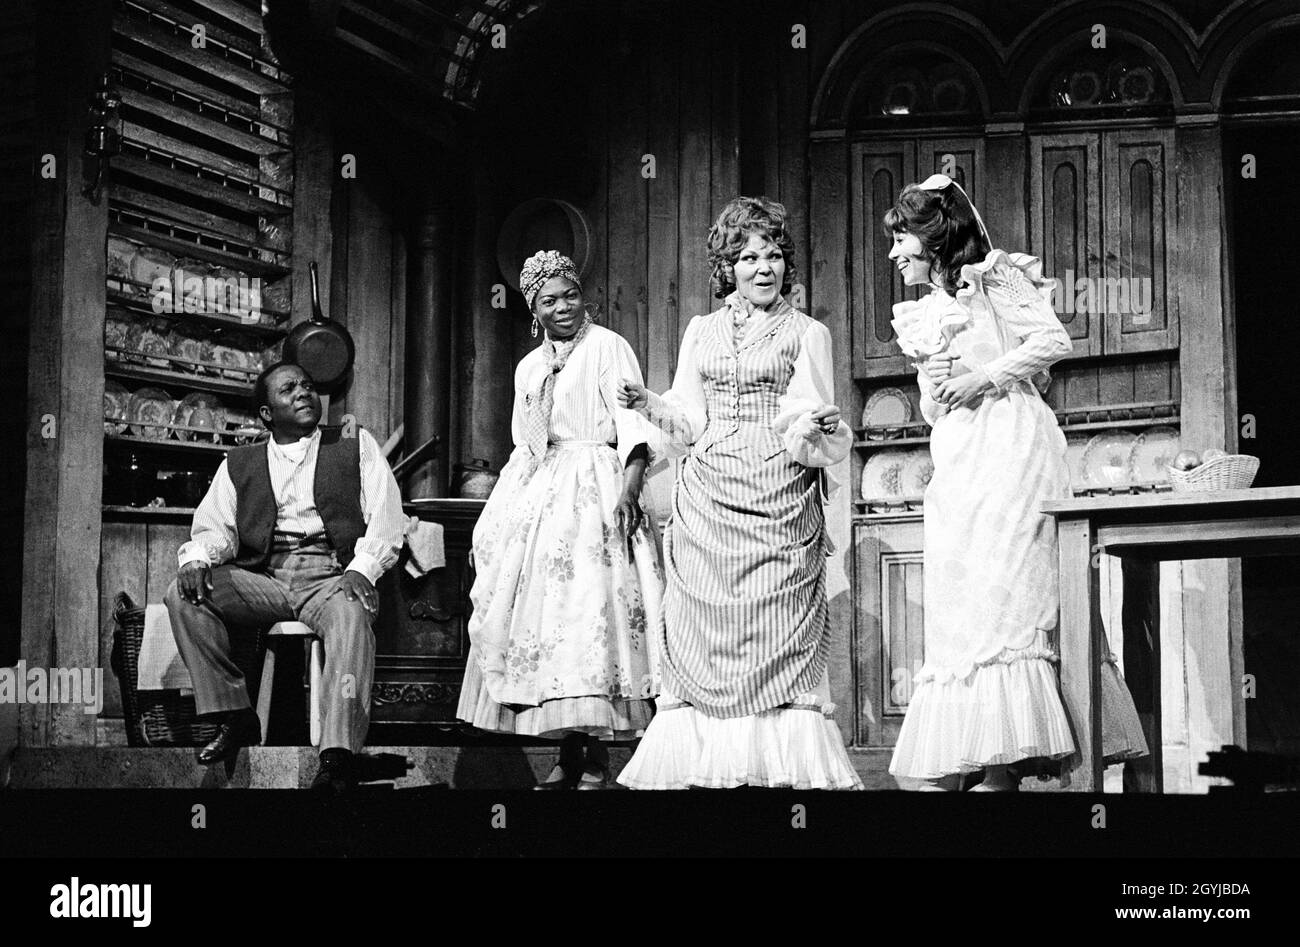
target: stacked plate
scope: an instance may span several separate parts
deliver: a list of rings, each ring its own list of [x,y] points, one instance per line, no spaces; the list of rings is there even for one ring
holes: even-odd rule
[[[870,501],[911,498],[922,497],[935,469],[927,446],[903,449],[887,449],[872,453],[864,466],[860,488],[862,499]]]
[[[1178,429],[1170,426],[1155,426],[1136,433],[1124,430],[1104,431],[1090,438],[1080,451],[1081,440],[1078,435],[1067,435],[1067,458],[1070,462],[1071,482],[1077,488],[1103,488],[1120,487],[1136,484],[1168,482],[1167,467],[1180,450]]]
[[[866,430],[866,438],[877,440],[893,436],[897,436],[899,432],[890,430],[907,424],[912,420],[913,414],[911,402],[903,391],[897,388],[884,388],[873,392],[866,402],[862,417],[862,425]]]

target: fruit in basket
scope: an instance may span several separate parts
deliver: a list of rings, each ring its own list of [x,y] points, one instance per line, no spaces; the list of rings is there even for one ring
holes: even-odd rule
[[[1174,458],[1172,465],[1175,469],[1182,471],[1187,471],[1198,467],[1202,463],[1200,456],[1196,452],[1189,450],[1182,450]]]
[[[1216,448],[1211,448],[1203,451],[1201,458],[1202,463],[1207,463],[1213,460],[1228,456],[1226,451]]]

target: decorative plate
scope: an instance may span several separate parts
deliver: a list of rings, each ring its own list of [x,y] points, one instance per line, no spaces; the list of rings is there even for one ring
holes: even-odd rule
[[[868,500],[907,496],[904,473],[908,466],[912,461],[913,452],[900,449],[888,449],[872,453],[863,468],[861,488],[861,496]]]
[[[137,245],[120,237],[110,236],[107,242],[107,276],[113,278],[131,279],[132,274],[132,263],[138,249]],[[114,288],[120,288],[120,284],[114,279]]]
[[[167,338],[155,330],[146,328],[139,334],[137,351],[147,356],[153,356],[145,359],[146,364],[155,367],[170,367],[170,361],[166,356],[170,354],[170,347]]]
[[[1090,434],[1077,432],[1066,434],[1066,460],[1071,486],[1076,488],[1087,485],[1087,479],[1085,475],[1083,465],[1086,448],[1091,439]]]
[[[126,388],[115,380],[110,379],[105,381],[103,405],[105,418],[123,419],[117,422],[104,421],[104,429],[106,434],[115,435],[121,434],[126,431],[130,398],[130,393]]]
[[[862,425],[868,429],[868,436],[878,440],[885,436],[883,431],[871,431],[870,429],[904,425],[910,422],[913,416],[911,403],[904,392],[893,387],[880,389],[872,393],[866,403],[862,417]]]
[[[934,472],[934,465],[929,449],[925,447],[920,447],[913,450],[902,472],[902,482],[904,495],[910,497],[923,496]]]
[[[1169,480],[1168,466],[1180,451],[1179,430],[1169,426],[1159,426],[1144,430],[1138,437],[1132,448],[1129,459],[1129,479],[1134,482],[1164,482]]]
[[[118,319],[108,318],[105,322],[105,345],[111,347],[120,349],[125,348],[130,327],[129,323]],[[113,358],[121,357],[119,352],[112,352],[108,355]]]
[[[144,358],[138,354],[141,350],[143,337],[146,330],[141,324],[133,322],[128,324],[122,342],[122,346],[125,351],[120,356],[122,361],[137,364],[144,364]]]
[[[1129,460],[1137,435],[1120,429],[1100,432],[1090,440],[1085,448],[1082,464],[1083,484],[1090,487],[1111,487],[1127,483],[1129,474]]]
[[[244,380],[246,376],[247,365],[244,352],[224,345],[214,345],[211,359],[216,363],[229,369],[222,372],[223,376]]]
[[[166,439],[169,434],[169,426],[174,413],[173,402],[163,390],[147,387],[138,390],[131,396],[128,409],[128,416],[132,422],[131,429],[134,435],[153,439]]]
[[[211,441],[220,442],[219,432],[224,432],[227,422],[226,410],[220,400],[214,395],[202,392],[192,392],[184,397],[177,406],[172,420],[173,424],[188,427],[202,428],[213,432],[210,437]],[[180,439],[190,441],[199,439],[208,441],[209,437],[193,431],[177,431],[177,435]]]
[[[138,247],[131,261],[131,276],[134,281],[150,286],[156,278],[163,277],[170,281],[175,260],[171,254],[157,248],[145,245]]]
[[[198,362],[203,361],[203,342],[199,339],[182,334],[178,332],[171,335],[169,347],[171,354],[191,362]],[[190,365],[176,366],[190,372],[198,371],[198,366]]]

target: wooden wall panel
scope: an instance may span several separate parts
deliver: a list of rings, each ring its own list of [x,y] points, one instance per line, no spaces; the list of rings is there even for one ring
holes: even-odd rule
[[[709,285],[709,272],[706,253],[707,232],[712,220],[710,117],[711,99],[707,91],[711,79],[710,60],[716,56],[711,39],[697,30],[687,30],[682,40],[680,119],[678,280],[680,297],[679,332],[683,334],[691,318],[712,311],[714,307]]]
[[[1194,444],[1224,444],[1229,436],[1229,389],[1235,387],[1234,366],[1228,358],[1223,332],[1226,253],[1223,237],[1224,204],[1221,130],[1217,126],[1186,126],[1176,128],[1175,195],[1179,237],[1174,243],[1170,283],[1175,289],[1181,345],[1179,355],[1182,368],[1196,383],[1181,387],[1183,442]],[[1246,745],[1244,699],[1241,692],[1242,640],[1239,599],[1240,591],[1231,573],[1240,569],[1240,561],[1214,559],[1183,562],[1183,610],[1184,646],[1188,664],[1197,668],[1202,693],[1190,697],[1198,705],[1189,720],[1189,748],[1194,756],[1230,743]]]
[[[586,302],[595,305],[598,319],[609,326],[611,318],[608,282],[609,201],[610,99],[612,91],[609,75],[611,49],[602,44],[590,54],[589,68],[591,83],[586,90],[590,108],[585,128],[585,144],[592,154],[590,196],[585,207],[591,229],[591,261],[585,295]]]
[[[39,667],[96,667],[99,647],[97,575],[100,549],[103,375],[102,371],[107,223],[106,203],[93,204],[81,193],[84,165],[81,155],[86,118],[86,96],[108,64],[111,10],[103,4],[74,0],[54,6],[37,21],[36,61],[38,70],[36,153],[55,156],[58,177],[38,181],[33,202],[33,265],[26,429],[27,460],[21,657]],[[75,705],[25,704],[20,708],[20,745],[94,744],[94,718]],[[52,437],[46,421],[51,416],[57,425]]]
[[[650,71],[648,82],[648,105],[647,152],[656,157],[656,176],[647,182],[647,347],[641,367],[649,387],[659,393],[668,387],[676,364],[677,344],[683,330],[680,293],[679,201],[681,129],[678,117],[679,108],[685,96],[679,82],[682,48],[676,29],[677,2],[668,5],[669,21],[665,30],[652,33],[650,60],[655,65]]]
[[[807,309],[811,241],[809,209],[808,118],[811,92],[811,52],[809,48],[794,48],[792,28],[798,23],[809,29],[809,0],[795,0],[784,5],[784,14],[772,27],[778,51],[774,59],[779,67],[771,71],[777,85],[775,144],[777,163],[777,189],[774,194],[785,206],[789,215],[789,225],[794,237],[796,266],[795,281],[805,287],[805,299],[801,308]]]
[[[621,81],[610,86],[611,106],[607,111],[609,122],[609,149],[607,155],[607,272],[608,316],[606,324],[629,342],[645,370],[647,332],[647,270],[648,180],[642,174],[642,157],[647,153],[648,121],[646,58],[629,47],[620,47],[609,50],[611,74],[619,76]]]
[[[359,179],[347,183],[349,194],[347,230],[335,237],[347,241],[349,249],[345,266],[347,326],[356,347],[356,368],[340,404],[341,410],[352,415],[382,442],[391,430],[389,365],[391,352],[393,221],[388,187],[379,167],[360,164]]]

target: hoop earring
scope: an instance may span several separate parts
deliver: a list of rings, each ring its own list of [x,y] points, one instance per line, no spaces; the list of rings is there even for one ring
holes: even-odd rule
[[[535,339],[538,335],[538,331],[539,325],[537,317],[534,315],[532,320],[531,327],[531,336]]]

